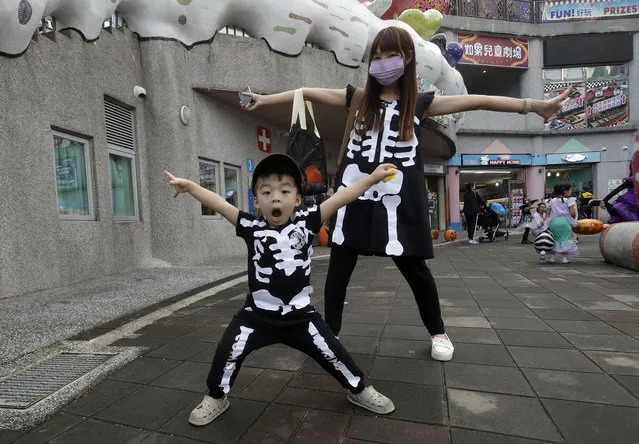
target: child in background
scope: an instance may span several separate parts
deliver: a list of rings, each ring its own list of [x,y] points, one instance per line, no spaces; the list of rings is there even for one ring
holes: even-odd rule
[[[540,263],[546,263],[547,254],[554,249],[554,239],[551,233],[549,232],[546,224],[547,220],[547,216],[546,211],[547,207],[544,202],[540,202],[537,206],[535,211],[532,213],[533,225],[532,232],[535,237],[534,243],[536,251],[539,255],[539,259]]]
[[[532,228],[532,232],[535,237],[541,232],[547,220],[547,216],[546,212],[547,208],[546,204],[543,202],[541,202],[537,205],[536,210],[532,216],[533,220],[534,227]]]
[[[546,213],[550,219],[548,223],[550,230],[554,236],[555,242],[555,249],[551,254],[549,261],[554,263],[554,257],[558,254],[562,259],[562,264],[569,263],[569,257],[578,255],[579,251],[575,243],[572,239],[572,228],[577,226],[576,215],[576,205],[574,201],[570,199],[572,192],[572,185],[568,183],[556,184],[554,190],[555,197],[550,200]]]
[[[530,244],[528,237],[531,231],[535,229],[536,225],[533,219],[532,212],[532,206],[537,199],[530,201],[525,201],[522,206],[522,221],[521,223],[524,228],[524,232],[521,244]]]
[[[391,400],[364,383],[364,376],[342,344],[310,302],[312,287],[310,283],[312,240],[324,221],[331,217],[338,209],[355,200],[380,181],[397,173],[392,164],[381,164],[371,173],[352,185],[342,188],[320,205],[296,210],[302,202],[302,173],[296,162],[289,156],[282,154],[273,154],[262,160],[254,169],[252,183],[255,207],[261,215],[255,216],[242,212],[219,195],[203,188],[189,180],[174,177],[170,172],[165,172],[171,186],[175,187],[175,197],[182,193],[188,193],[236,226],[236,234],[246,242],[248,250],[248,275],[250,292],[243,307],[232,319],[219,342],[207,379],[208,393],[203,400],[191,413],[189,423],[200,427],[211,422],[229,407],[228,394],[244,360],[252,352],[270,344],[282,343],[301,351],[312,357],[349,392],[347,398],[349,402],[378,414],[387,414],[395,410]]]

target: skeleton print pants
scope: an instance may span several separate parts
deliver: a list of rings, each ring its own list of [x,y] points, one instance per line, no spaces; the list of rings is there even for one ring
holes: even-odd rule
[[[437,288],[435,281],[428,267],[423,259],[405,256],[390,256],[408,283],[413,293],[421,319],[431,335],[444,334],[445,330],[442,318]],[[338,335],[341,329],[346,290],[357,261],[358,253],[356,249],[332,244],[331,249],[329,267],[325,287],[325,317],[327,323],[335,335]]]
[[[354,393],[359,393],[365,388],[363,372],[359,369],[341,342],[337,339],[319,313],[313,311],[296,318],[295,322],[274,322],[270,325],[261,318],[256,318],[251,311],[243,309],[236,314],[224,333],[218,345],[208,377],[207,384],[210,396],[219,399],[229,392],[244,360],[252,352],[269,345],[281,343],[303,352],[314,359],[323,368],[340,382],[343,387]]]

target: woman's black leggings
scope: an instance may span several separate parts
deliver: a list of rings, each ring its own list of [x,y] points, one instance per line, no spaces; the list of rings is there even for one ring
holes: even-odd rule
[[[526,227],[523,234],[522,242],[524,242],[528,241],[528,237],[531,230],[529,227]]]
[[[445,333],[440,307],[436,283],[428,267],[423,259],[414,257],[392,256],[393,261],[408,283],[414,295],[422,321],[431,335],[441,334]],[[325,320],[334,334],[338,335],[341,329],[346,290],[358,258],[357,249],[334,245],[331,248],[329,267],[325,287]]]

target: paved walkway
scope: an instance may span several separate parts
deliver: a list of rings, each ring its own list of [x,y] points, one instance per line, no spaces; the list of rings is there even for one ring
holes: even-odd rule
[[[637,443],[639,437],[639,274],[601,263],[595,236],[581,238],[582,255],[569,265],[538,265],[531,246],[518,244],[514,235],[510,241],[470,246],[462,242],[438,247],[431,267],[438,282],[445,323],[457,350],[453,361],[443,364],[429,358],[429,341],[417,315],[411,293],[391,261],[383,258],[361,258],[350,285],[342,340],[376,387],[395,401],[396,411],[388,417],[377,417],[348,403],[341,387],[301,353],[277,345],[254,353],[246,362],[232,391],[231,408],[215,422],[201,429],[188,425],[189,411],[201,400],[213,348],[230,316],[241,306],[245,282],[195,302],[114,344],[122,346],[145,346],[142,356],[117,371],[35,429],[28,431],[0,431],[0,443],[194,443],[199,442],[294,443],[513,443],[560,442],[579,443]],[[317,308],[327,267],[327,259],[313,261]]]

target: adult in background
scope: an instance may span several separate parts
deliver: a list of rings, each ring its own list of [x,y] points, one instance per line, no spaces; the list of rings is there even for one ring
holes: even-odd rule
[[[480,209],[485,205],[485,202],[476,190],[476,185],[473,183],[465,183],[466,191],[464,194],[464,206],[463,211],[467,222],[468,244],[479,244],[474,238],[475,232]]]

